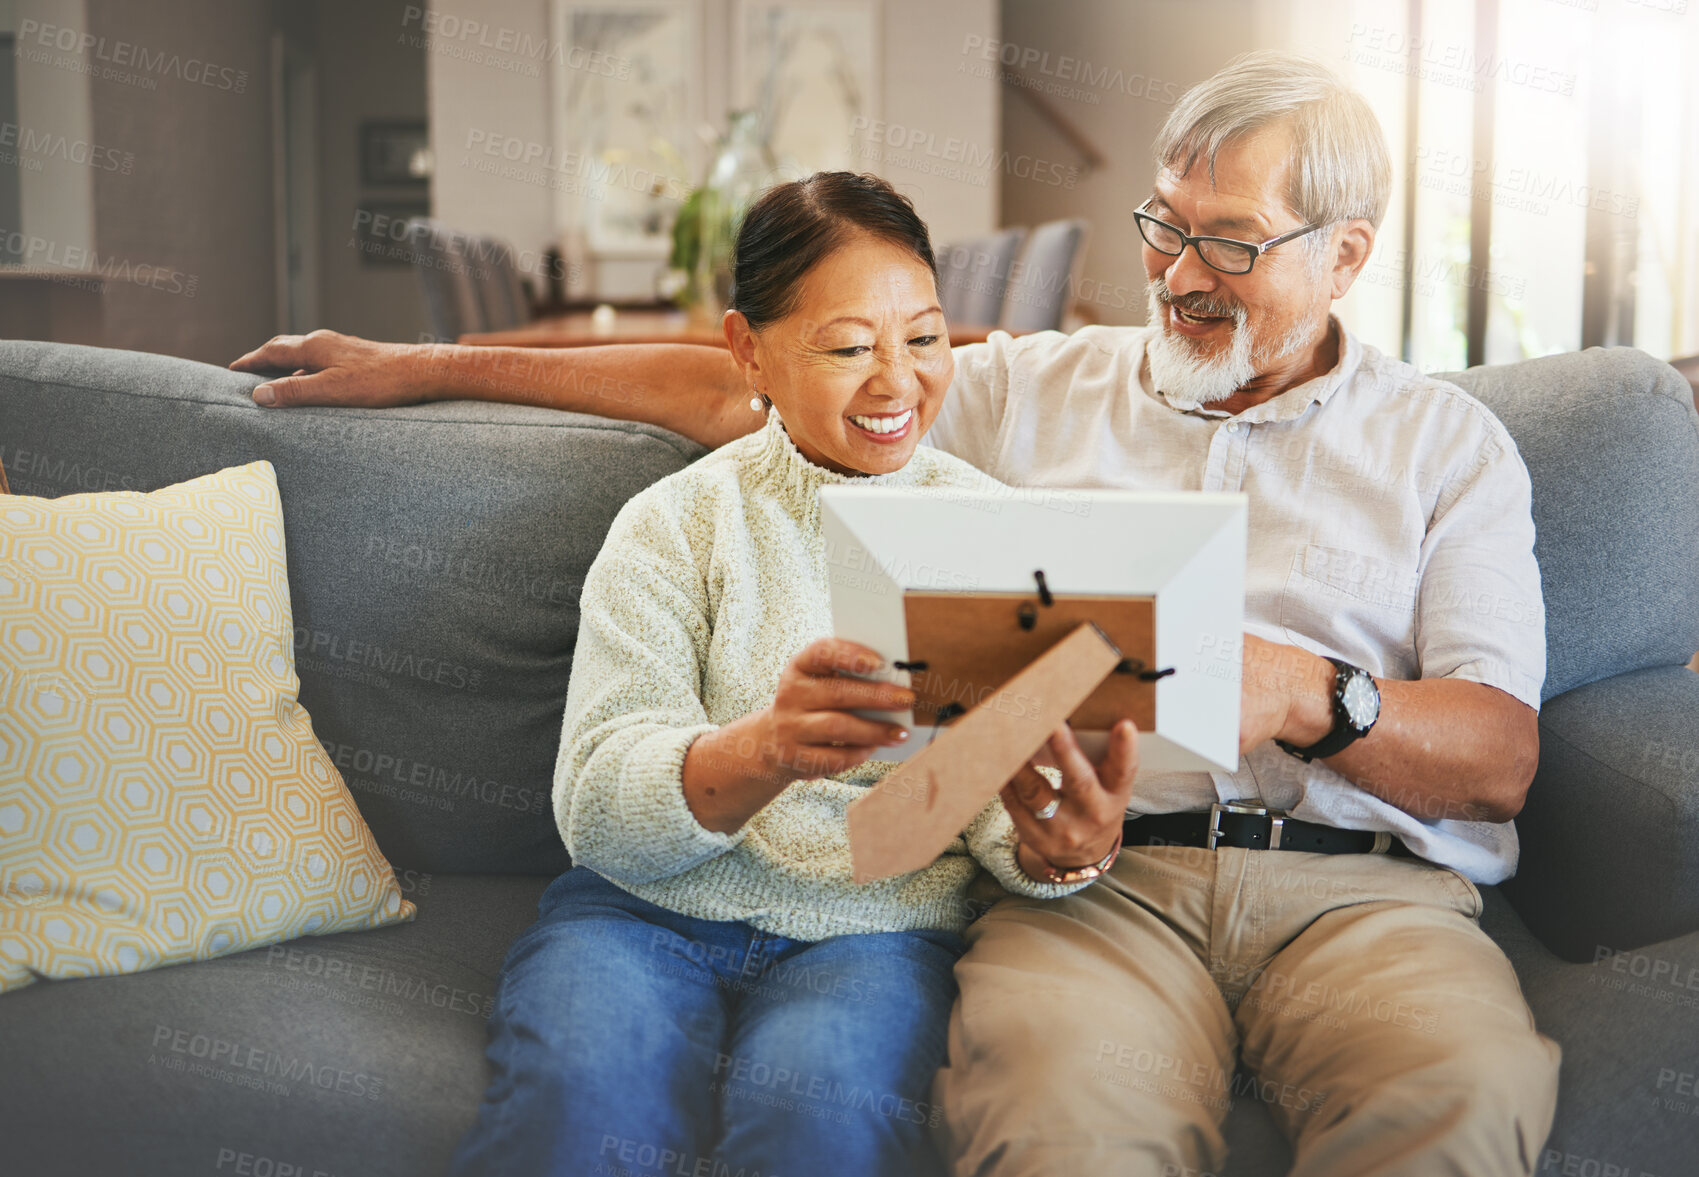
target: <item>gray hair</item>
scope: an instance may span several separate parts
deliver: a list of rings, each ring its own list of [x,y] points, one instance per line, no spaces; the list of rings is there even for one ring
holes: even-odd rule
[[[1156,164],[1182,176],[1202,157],[1207,158],[1210,178],[1214,184],[1216,156],[1223,146],[1272,124],[1289,124],[1294,142],[1293,168],[1287,199],[1292,211],[1307,221],[1325,224],[1362,217],[1378,228],[1387,208],[1391,185],[1391,158],[1380,123],[1364,98],[1316,60],[1288,53],[1262,51],[1241,55],[1221,71],[1187,91],[1177,103],[1154,142]]]

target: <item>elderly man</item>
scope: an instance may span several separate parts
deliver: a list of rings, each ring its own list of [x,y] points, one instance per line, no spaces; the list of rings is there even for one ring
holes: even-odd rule
[[[1504,427],[1470,396],[1365,346],[1329,314],[1366,265],[1387,200],[1391,170],[1382,131],[1365,102],[1317,64],[1278,54],[1245,57],[1184,95],[1158,137],[1154,191],[1133,214],[1145,244],[1150,325],[993,340],[956,350],[957,378],[929,439],[1013,485],[1243,491],[1250,497],[1241,759],[1236,772],[1141,775],[1120,839],[1081,850],[1078,866],[1107,866],[1097,885],[1046,904],[1006,896],[970,927],[945,1067],[937,1078],[952,1163],[960,1174],[1200,1174],[1223,1163],[1222,1119],[1236,1096],[1263,1100],[1293,1143],[1297,1174],[1528,1174],[1552,1122],[1560,1051],[1537,1031],[1507,959],[1478,927],[1480,884],[1501,882],[1516,869],[1515,816],[1534,771],[1545,640],[1527,474]],[[702,348],[620,348],[520,357],[494,349],[406,349],[318,333],[275,340],[233,366],[296,371],[255,391],[262,403],[390,403],[468,393],[658,421],[712,445],[758,425],[727,358]],[[671,391],[633,398],[605,396],[634,382]]]

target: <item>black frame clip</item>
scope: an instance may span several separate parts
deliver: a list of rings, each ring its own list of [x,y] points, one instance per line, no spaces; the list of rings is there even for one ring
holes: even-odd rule
[[[1114,668],[1115,673],[1135,675],[1140,681],[1153,682],[1172,675],[1176,673],[1176,668],[1170,667],[1157,670],[1147,669],[1142,660],[1130,658],[1123,658]]]

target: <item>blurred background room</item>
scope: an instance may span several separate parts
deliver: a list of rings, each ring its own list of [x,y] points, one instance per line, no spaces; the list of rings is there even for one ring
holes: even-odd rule
[[[512,0],[0,0],[0,337],[91,343],[225,363],[273,334],[324,327],[377,339],[568,344],[643,338],[714,340],[725,289],[725,249],[739,209],[765,182],[830,167],[886,176],[912,197],[938,242],[953,337],[1144,320],[1144,278],[1132,212],[1150,191],[1152,138],[1181,92],[1245,50],[1282,47],[1319,57],[1370,97],[1393,147],[1395,192],[1370,265],[1340,312],[1364,338],[1431,371],[1599,346],[1631,345],[1673,361],[1699,353],[1699,22],[1690,0]]]

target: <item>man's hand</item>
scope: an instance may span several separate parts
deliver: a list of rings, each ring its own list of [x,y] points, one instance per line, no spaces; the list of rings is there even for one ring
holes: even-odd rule
[[[1324,738],[1333,727],[1332,696],[1335,668],[1324,658],[1294,646],[1279,644],[1245,633],[1243,641],[1243,662],[1241,704],[1241,754],[1270,739],[1280,739],[1303,748]]]
[[[260,374],[277,371],[292,373],[269,380],[253,389],[254,402],[263,406],[314,405],[379,408],[411,404],[430,399],[429,346],[376,342],[323,329],[304,335],[279,335],[228,365],[232,370]]]
[[[1024,872],[1036,880],[1043,878],[1035,870],[1032,855],[1060,871],[1101,862],[1119,836],[1138,767],[1137,730],[1132,721],[1123,719],[1112,728],[1103,760],[1096,765],[1084,754],[1070,728],[1065,725],[1052,734],[1046,748],[1063,775],[1059,790],[1036,770],[1036,756],[1001,790],[1001,797],[1021,840],[1016,854]],[[1059,805],[1049,818],[1038,817],[1053,799]]]

